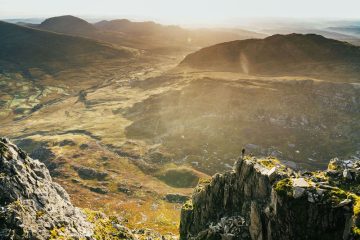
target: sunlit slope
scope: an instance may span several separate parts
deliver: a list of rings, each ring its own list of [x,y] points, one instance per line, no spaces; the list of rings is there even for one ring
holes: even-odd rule
[[[341,81],[359,81],[358,75],[360,71],[360,48],[348,43],[326,38],[319,35],[311,34],[304,35],[300,34],[291,34],[289,35],[276,35],[263,39],[252,39],[240,41],[236,41],[224,43],[205,48],[187,56],[180,65],[195,68],[207,70],[226,71],[239,72],[249,74],[276,75],[287,75],[312,76]]]
[[[162,85],[182,78],[187,85],[180,90],[176,90],[152,96],[128,110],[125,116],[134,122],[126,128],[126,137],[133,139],[140,139],[156,144],[161,144],[178,159],[185,164],[190,164],[205,172],[213,173],[221,169],[229,168],[239,155],[243,147],[247,148],[247,153],[264,156],[274,156],[295,162],[300,166],[313,169],[326,167],[326,160],[335,157],[341,157],[346,158],[356,154],[359,140],[359,111],[360,107],[359,90],[357,84],[345,83],[336,83],[291,77],[277,78],[266,78],[250,77],[211,72],[186,72],[181,75],[166,76],[153,80],[152,84],[163,81]],[[149,86],[144,84],[145,89]]]
[[[110,46],[88,39],[42,31],[3,22],[0,22],[0,58],[2,69],[12,68],[18,70],[26,71],[31,68],[39,68],[47,72],[55,72],[65,68],[81,66],[101,60],[113,58],[128,58],[133,56],[132,52],[126,49],[116,49]]]

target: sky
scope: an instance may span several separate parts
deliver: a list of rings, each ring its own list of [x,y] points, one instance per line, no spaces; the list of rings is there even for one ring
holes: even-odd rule
[[[332,19],[351,19],[360,17],[359,13],[360,5],[360,0],[248,0],[100,0],[0,0],[0,19],[13,18],[39,18],[72,14],[79,17],[96,18],[104,18],[108,19],[117,18],[129,18],[135,20],[151,20],[173,24],[217,24],[226,23],[243,18],[266,18],[266,17],[307,19],[313,18]]]

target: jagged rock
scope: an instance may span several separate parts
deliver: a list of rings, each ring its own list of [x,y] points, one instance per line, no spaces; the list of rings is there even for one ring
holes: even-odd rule
[[[347,205],[351,203],[352,203],[351,199],[346,199],[344,200],[337,205],[337,207],[342,207]]]
[[[107,216],[100,212],[91,211],[90,209],[80,210],[72,205],[68,194],[61,186],[53,182],[48,170],[45,165],[37,160],[31,159],[26,153],[6,139],[0,137],[0,240],[24,240],[71,239],[76,240],[117,239],[136,240],[140,239],[155,240],[174,240],[178,238],[170,234],[164,236],[152,230],[131,230],[122,225],[118,217],[114,216]],[[105,188],[94,186],[92,190],[101,193],[105,193]]]
[[[352,178],[351,173],[349,169],[345,169],[343,172],[343,177],[348,180],[352,180]]]
[[[239,239],[250,240],[250,234],[248,230],[248,226],[245,221],[243,217],[239,216],[234,216],[232,217],[225,217],[221,218],[219,222],[213,223],[210,224],[209,228],[201,232],[195,237],[191,237],[188,239],[195,240],[221,239],[225,239],[234,240]]]
[[[312,173],[306,174],[299,179],[296,174],[278,165],[280,179],[272,183],[268,174],[269,170],[265,170],[261,165],[261,161],[253,158],[245,158],[236,162],[233,171],[214,175],[210,183],[200,185],[195,189],[190,201],[186,203],[182,209],[180,227],[180,236],[181,240],[194,239],[208,239],[219,240],[223,239],[224,229],[228,229],[231,225],[222,223],[221,228],[214,228],[212,223],[220,223],[222,218],[239,217],[244,218],[244,224],[237,230],[249,233],[247,237],[235,234],[233,239],[292,240],[312,239],[347,240],[358,239],[355,232],[350,229],[358,229],[359,218],[353,210],[352,205],[340,197],[349,196],[357,201],[358,196],[354,196],[352,192],[341,192],[337,185],[331,186],[329,182],[323,179],[328,174],[315,173],[319,183],[315,184],[311,181]],[[318,184],[323,180],[325,184]],[[236,232],[237,226],[232,232]]]
[[[251,239],[262,240],[263,238],[262,227],[263,229],[262,224],[258,207],[255,201],[253,201],[251,202],[250,213],[250,225],[249,229],[251,237]]]
[[[175,236],[171,234],[162,235],[150,229],[143,228],[141,229],[137,229],[132,231],[133,234],[135,239],[143,240],[175,240],[179,239]],[[127,239],[129,238],[124,238]]]
[[[297,179],[293,179],[293,186],[296,187],[305,188],[310,187],[309,183],[307,181],[306,182],[304,178],[295,178]]]
[[[317,202],[316,201],[314,195],[312,193],[308,192],[307,194],[307,198],[308,202],[313,203]]]
[[[276,180],[278,176],[278,174],[276,168],[277,167],[273,167],[267,174],[269,178],[270,182],[272,182]]]
[[[49,239],[51,233],[74,239],[86,238],[90,239],[93,233],[91,224],[87,222],[85,214],[79,209],[73,206],[70,201],[69,196],[61,186],[53,182],[47,169],[44,164],[27,156],[27,154],[7,140],[2,138],[0,142],[0,205],[1,209],[0,214],[0,239]]]
[[[37,141],[30,139],[26,138],[18,141],[16,143],[18,146],[28,152],[30,157],[34,159],[37,159],[44,163],[52,175],[52,176],[56,175],[56,170],[59,166],[59,164],[54,162],[53,160],[55,159],[55,155],[51,150],[49,146],[49,143],[45,142]]]
[[[299,198],[303,196],[305,192],[305,189],[297,186],[294,186],[293,195],[293,196],[295,199]]]

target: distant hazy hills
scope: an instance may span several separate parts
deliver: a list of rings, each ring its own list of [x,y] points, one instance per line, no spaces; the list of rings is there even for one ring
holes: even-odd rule
[[[200,29],[192,30],[186,29],[176,26],[167,26],[151,22],[132,22],[126,19],[122,19],[109,21],[103,21],[93,24],[87,22],[83,19],[68,15],[64,16],[50,18],[37,25],[31,24],[30,26],[43,30],[86,37],[106,42],[117,45],[162,52],[170,51],[189,48],[209,46],[218,43],[235,40],[258,37],[257,38],[265,37],[265,35],[254,32],[238,29]]]
[[[330,27],[329,29],[333,31],[345,34],[347,34],[355,36],[360,37],[360,26],[344,26],[342,27]]]
[[[180,65],[195,68],[218,71],[226,71],[239,72],[249,74],[260,74],[281,75],[292,74],[321,76],[325,75],[353,77],[357,76],[359,72],[360,54],[360,47],[355,46],[348,43],[326,38],[319,35],[311,34],[291,34],[289,35],[276,35],[263,39],[253,39],[238,41],[227,42],[202,49],[187,56]]]
[[[84,65],[99,60],[113,58],[132,57],[132,52],[126,49],[114,48],[108,45],[89,39],[44,31],[3,22],[0,21],[0,68],[10,67],[19,70],[26,71],[31,68],[39,68],[47,72],[54,72],[69,67],[75,67]]]
[[[143,35],[145,35],[162,32],[168,34],[171,32],[182,31],[183,29],[177,26],[166,26],[149,21],[150,22],[133,22],[129,20],[125,19],[119,19],[117,20],[105,21],[101,21],[97,23],[93,24],[98,28],[104,30],[120,32],[127,33]]]
[[[182,44],[187,43],[185,44],[196,46],[205,46],[226,41],[259,37],[265,37],[265,35],[259,33],[238,29],[186,29],[176,26],[166,26],[152,22],[132,22],[126,19],[120,19],[122,20],[102,21],[94,25],[103,30],[120,32],[136,36],[144,37],[146,36],[156,38],[161,41],[173,41],[173,43]]]

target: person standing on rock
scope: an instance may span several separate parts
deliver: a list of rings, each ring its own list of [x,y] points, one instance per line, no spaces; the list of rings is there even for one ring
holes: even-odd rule
[[[241,152],[242,154],[242,160],[245,156],[245,148],[243,148]]]

